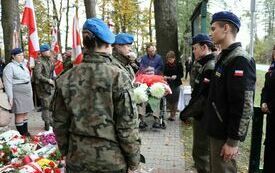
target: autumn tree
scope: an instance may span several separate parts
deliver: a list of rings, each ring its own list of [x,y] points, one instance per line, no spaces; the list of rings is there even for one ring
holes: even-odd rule
[[[183,53],[184,57],[187,57],[191,55],[191,50],[190,41],[192,36],[191,31],[191,24],[190,17],[192,14],[196,6],[200,0],[178,0],[177,8],[177,12],[178,30],[179,48],[182,55]]]
[[[177,2],[176,0],[163,0],[161,1],[154,1],[154,6],[155,22],[156,34],[157,50],[160,55],[164,58],[167,52],[171,50],[175,52],[178,58],[178,37],[177,20],[177,16],[176,12]]]
[[[120,32],[131,32],[135,29],[136,25],[136,18],[138,11],[139,13],[139,8],[137,0],[112,0],[112,5],[114,9],[113,16],[112,18],[114,22],[116,27],[115,28],[117,33]]]

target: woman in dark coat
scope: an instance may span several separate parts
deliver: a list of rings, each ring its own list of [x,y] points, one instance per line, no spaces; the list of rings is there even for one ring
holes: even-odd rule
[[[275,44],[273,48],[272,58],[272,62],[270,67],[268,71],[265,76],[265,84],[263,90],[262,88],[261,103],[261,108],[264,113],[267,113],[266,135],[265,141],[264,162],[264,166],[263,173],[270,173],[274,172],[275,168],[274,162],[273,159],[273,154],[275,151],[275,134],[274,136],[275,128]]]
[[[177,109],[177,105],[179,97],[180,90],[180,86],[182,83],[181,79],[183,76],[183,68],[181,64],[176,62],[176,57],[174,52],[173,51],[169,51],[166,56],[166,61],[164,71],[164,77],[167,81],[169,85],[172,90],[172,94],[166,96],[167,102],[168,107],[171,113],[170,114],[170,118],[169,116],[168,120],[173,121],[175,120],[175,117]]]

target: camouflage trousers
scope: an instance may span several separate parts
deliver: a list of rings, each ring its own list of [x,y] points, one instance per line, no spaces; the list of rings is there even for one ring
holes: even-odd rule
[[[42,114],[42,118],[45,123],[52,124],[53,120],[52,117],[52,113],[49,109],[50,102],[49,104],[49,98],[41,98]]]

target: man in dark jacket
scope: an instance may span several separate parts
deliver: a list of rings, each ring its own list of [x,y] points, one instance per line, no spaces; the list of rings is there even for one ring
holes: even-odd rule
[[[207,131],[210,138],[210,161],[211,173],[237,173],[236,158],[239,149],[238,146],[240,141],[244,141],[247,133],[247,129],[253,112],[253,99],[255,87],[256,76],[255,63],[254,59],[247,54],[241,47],[240,43],[235,41],[235,39],[240,27],[240,19],[234,14],[227,11],[223,11],[214,14],[212,17],[211,26],[211,35],[215,44],[220,44],[222,50],[217,61],[211,82],[209,93],[209,97],[206,115],[207,115]]]

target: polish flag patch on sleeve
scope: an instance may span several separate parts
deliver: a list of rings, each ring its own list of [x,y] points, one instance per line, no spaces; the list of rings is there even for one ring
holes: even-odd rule
[[[211,81],[207,78],[204,78],[203,82],[205,83],[209,83]]]
[[[234,76],[238,77],[242,77],[244,74],[243,75],[243,70],[235,70],[234,75]]]

